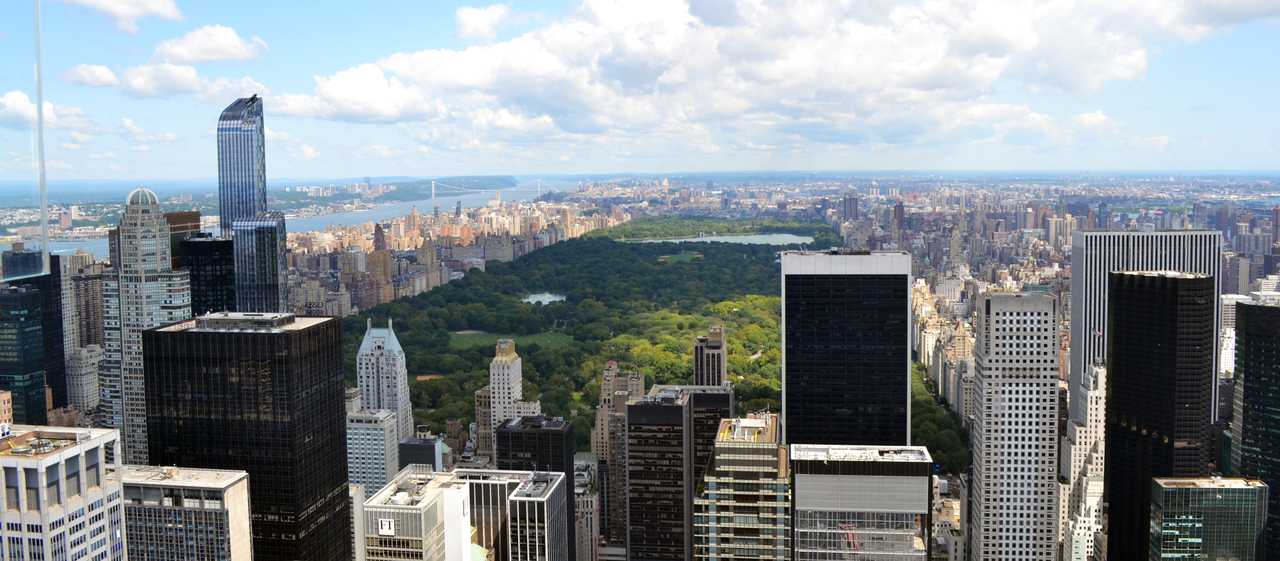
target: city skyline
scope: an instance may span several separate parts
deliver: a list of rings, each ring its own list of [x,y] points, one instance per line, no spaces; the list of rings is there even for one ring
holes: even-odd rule
[[[1047,7],[984,3],[902,3],[884,11],[826,5],[801,10],[733,2],[664,2],[640,11],[622,1],[591,0],[475,5],[457,2],[394,6],[335,18],[324,8],[299,12],[278,5],[238,11],[183,3],[44,3],[49,179],[201,179],[215,176],[211,110],[237,97],[260,93],[272,117],[267,132],[270,177],[360,177],[365,175],[520,174],[805,169],[1273,169],[1280,141],[1266,126],[1277,114],[1265,98],[1280,77],[1255,70],[1275,46],[1277,6],[1254,2],[1069,3]],[[0,32],[1,50],[0,126],[0,179],[26,180],[30,175],[29,128],[33,119],[31,6],[23,2]],[[825,51],[849,53],[845,64],[815,65]],[[91,48],[74,40],[89,34],[97,39]],[[292,21],[287,31],[268,22]]]

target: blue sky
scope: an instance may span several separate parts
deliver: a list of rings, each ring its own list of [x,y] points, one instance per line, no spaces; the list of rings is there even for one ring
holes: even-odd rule
[[[269,178],[312,178],[402,175],[703,171],[751,169],[1149,169],[1276,170],[1280,154],[1277,106],[1280,2],[1268,0],[902,0],[827,2],[748,0],[555,0],[498,4],[454,2],[189,2],[181,0],[52,0],[44,2],[45,96],[52,112],[47,143],[50,179],[204,179],[216,176],[213,126],[220,109],[240,94],[261,93],[266,98]],[[0,179],[31,178],[32,60],[31,2],[12,0],[0,25]]]

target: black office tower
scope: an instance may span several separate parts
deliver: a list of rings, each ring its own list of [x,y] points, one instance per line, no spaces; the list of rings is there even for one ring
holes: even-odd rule
[[[216,238],[207,233],[196,233],[174,245],[175,267],[188,269],[190,278],[192,315],[197,316],[209,313],[236,310],[235,259],[232,240]]]
[[[496,468],[502,470],[555,472],[564,474],[567,488],[571,490],[574,474],[574,454],[576,450],[576,441],[571,424],[560,418],[550,418],[542,416],[529,416],[510,419],[499,426],[495,432],[496,456]],[[567,526],[570,558],[575,558],[575,501],[571,498],[567,502]]]
[[[1216,292],[1212,276],[1175,272],[1114,272],[1109,275],[1107,346],[1107,386],[1105,442],[1105,501],[1108,505],[1108,559],[1124,561],[1148,558],[1152,477],[1188,477],[1209,475],[1213,449],[1211,421],[1214,372]]]
[[[1240,386],[1236,394],[1240,396],[1238,416],[1232,423],[1235,448],[1239,451],[1236,463],[1238,474],[1263,480],[1271,490],[1268,500],[1265,540],[1266,559],[1280,560],[1280,306],[1255,303],[1237,303],[1236,311],[1235,383]]]
[[[35,289],[13,286],[0,287],[0,389],[12,392],[13,418],[16,423],[42,425],[47,423],[42,327],[42,295]]]
[[[782,257],[783,333],[783,437],[788,444],[909,445],[910,441],[909,412],[910,396],[911,256],[904,252],[832,252],[785,252]]]
[[[150,459],[151,464],[246,470],[250,476],[254,558],[260,561],[347,561],[352,558],[347,483],[344,387],[340,322],[336,319],[274,314],[216,313],[143,332]]]
[[[50,387],[54,408],[67,406],[67,393],[64,330],[63,322],[62,257],[58,255],[49,255],[50,272],[18,280],[9,281],[9,285],[26,287],[40,292],[41,309],[40,316],[42,336],[42,349],[44,377],[44,383]]]

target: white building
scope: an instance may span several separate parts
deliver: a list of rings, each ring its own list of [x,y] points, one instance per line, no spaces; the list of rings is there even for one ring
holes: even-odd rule
[[[121,430],[125,459],[128,463],[144,465],[148,463],[142,332],[147,329],[191,318],[189,275],[186,270],[172,270],[169,227],[154,192],[140,187],[129,194],[113,252],[112,272],[106,276],[103,288],[105,355],[100,367],[101,404],[104,408],[102,424]]]
[[[977,305],[977,324],[975,404],[972,434],[973,461],[970,554],[973,561],[1055,561],[1057,552],[1057,528],[1059,524],[1057,464],[1058,380],[1057,298],[1047,294],[994,293],[983,295]]]
[[[397,424],[396,413],[383,409],[352,412],[347,414],[346,433],[349,481],[368,489],[380,489],[395,475],[399,467]]]
[[[135,561],[253,561],[248,475],[246,471],[127,465],[120,469],[123,489],[128,558]]]
[[[95,344],[84,347],[76,348],[68,348],[66,369],[68,400],[69,404],[85,414],[92,414],[100,403],[99,368],[104,356],[103,348]]]
[[[17,425],[0,427],[0,465],[6,480],[5,508],[0,511],[0,535],[4,542],[3,560],[45,559],[120,561],[126,559],[124,515],[122,511],[121,485],[113,458],[119,458],[119,432],[111,429],[54,427]]]
[[[357,355],[357,380],[364,408],[372,409],[386,409],[395,413],[397,421],[397,441],[414,437],[414,424],[405,354],[393,330],[392,321],[388,319],[387,328],[373,328],[371,318]]]
[[[514,340],[501,339],[496,343],[495,356],[490,365],[489,389],[490,401],[490,424],[489,428],[491,432],[511,418],[541,415],[540,403],[536,401],[523,401],[522,359],[516,352]],[[492,457],[496,458],[496,450],[488,450]]]

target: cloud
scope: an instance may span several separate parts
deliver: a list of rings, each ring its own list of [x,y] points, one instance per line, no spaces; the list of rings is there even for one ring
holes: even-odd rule
[[[246,76],[237,79],[219,78],[208,80],[202,80],[202,87],[200,93],[201,100],[217,103],[228,103],[232,100],[254,94],[264,95],[269,94],[269,88],[252,78]]]
[[[511,10],[509,6],[504,4],[495,4],[482,7],[463,6],[456,9],[455,16],[459,36],[470,39],[492,40],[496,35],[498,27],[506,21],[511,16]]]
[[[193,63],[226,60],[248,60],[256,57],[267,49],[267,43],[256,35],[246,42],[233,28],[221,25],[207,25],[191,31],[181,37],[160,42],[155,51],[156,60],[174,63]]]
[[[156,63],[130,67],[124,71],[121,86],[127,92],[135,96],[148,97],[171,95],[181,93],[193,93],[201,90],[203,85],[196,69],[192,66],[167,63]]]
[[[309,160],[316,158],[319,154],[318,150],[312,146],[308,144],[303,144],[299,146],[300,156],[302,159]]]
[[[1088,128],[1101,128],[1109,126],[1113,124],[1109,117],[1099,110],[1099,111],[1078,114],[1073,117],[1072,121],[1077,127]]]
[[[144,17],[155,17],[171,20],[180,20],[182,16],[173,0],[64,0],[69,3],[84,6],[106,14],[115,19],[117,27],[126,32],[133,33],[139,31],[135,21]]]
[[[0,126],[18,129],[28,129],[36,123],[36,105],[25,92],[14,90],[0,95]],[[46,127],[54,129],[75,129],[88,127],[91,123],[81,108],[54,104],[48,101],[44,101],[44,115]]]
[[[75,142],[82,144],[86,143],[92,139],[91,135],[81,132],[77,131],[73,131],[69,133],[70,138]]]
[[[121,119],[121,126],[125,135],[137,142],[142,144],[155,143],[168,143],[177,140],[177,136],[173,133],[168,132],[154,133],[150,133],[138,125],[132,118],[125,117]]]
[[[102,65],[80,64],[70,69],[63,75],[63,79],[78,84],[97,87],[106,86],[118,86],[119,80],[111,69]]]

